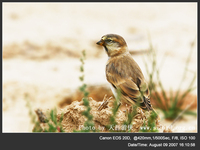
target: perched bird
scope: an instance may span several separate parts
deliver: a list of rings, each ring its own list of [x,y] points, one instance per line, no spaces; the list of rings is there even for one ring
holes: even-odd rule
[[[117,90],[121,91],[120,100],[122,103],[135,104],[145,110],[153,110],[152,105],[151,107],[148,85],[139,66],[138,65],[132,57],[128,50],[127,44],[126,44],[125,40],[121,36],[114,34],[107,34],[102,37],[101,40],[96,43],[97,44],[103,46],[108,56],[108,60],[106,66],[106,77],[108,82],[110,83],[111,89],[116,99],[117,95]]]

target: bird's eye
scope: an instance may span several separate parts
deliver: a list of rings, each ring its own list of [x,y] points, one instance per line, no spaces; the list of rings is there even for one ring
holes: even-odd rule
[[[110,42],[112,42],[112,40],[108,39],[105,41],[109,43]]]

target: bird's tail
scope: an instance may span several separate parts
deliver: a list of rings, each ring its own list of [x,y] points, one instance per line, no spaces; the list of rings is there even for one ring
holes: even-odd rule
[[[149,110],[153,110],[152,106],[150,102],[150,99],[145,97],[144,95],[143,97],[143,102],[144,104],[142,108],[149,111]]]
[[[146,107],[146,110],[150,111],[148,110],[152,111],[153,115],[157,118],[158,118],[158,114],[157,113],[152,106],[150,102],[150,99],[145,97],[144,95],[143,97],[144,103]]]

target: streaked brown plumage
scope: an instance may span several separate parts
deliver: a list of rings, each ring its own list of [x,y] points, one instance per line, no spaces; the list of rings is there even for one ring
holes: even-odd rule
[[[99,42],[96,43],[99,45],[104,46],[109,58],[107,62],[106,69],[106,75],[107,81],[111,84],[111,88],[113,93],[116,98],[116,93],[117,89],[121,91],[121,95],[120,99],[125,102],[131,104],[135,104],[139,105],[142,109],[147,110],[151,110],[153,109],[150,102],[149,91],[147,82],[145,80],[141,70],[137,63],[134,60],[130,54],[128,50],[127,45],[125,41],[121,36],[114,34],[108,34],[103,36]]]

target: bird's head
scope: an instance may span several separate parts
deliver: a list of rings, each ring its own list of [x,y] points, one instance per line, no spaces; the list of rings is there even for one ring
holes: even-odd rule
[[[123,38],[123,37],[120,36],[115,34],[108,34],[103,36],[102,36],[101,40],[96,43],[97,44],[103,46],[104,46],[105,49],[109,57],[111,57],[119,55],[124,53],[128,51],[126,42],[125,41]]]

